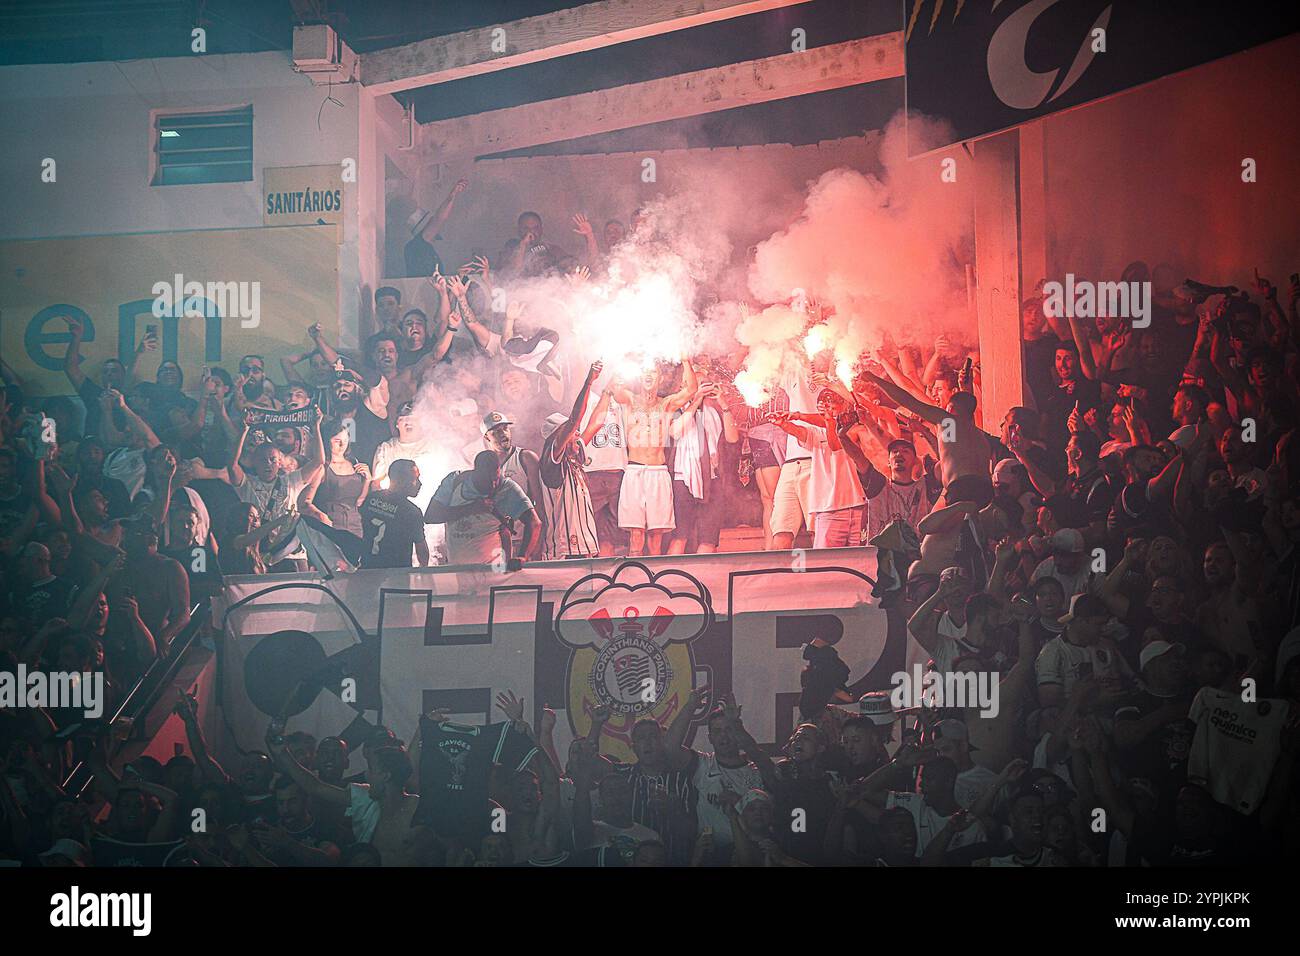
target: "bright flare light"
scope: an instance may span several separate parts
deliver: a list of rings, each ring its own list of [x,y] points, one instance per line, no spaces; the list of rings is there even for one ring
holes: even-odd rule
[[[807,353],[810,358],[815,356],[827,348],[826,336],[827,328],[823,325],[818,325],[810,328],[804,339],[804,346]]]
[[[844,385],[851,387],[853,380],[853,364],[847,359],[841,359],[836,363],[835,370],[836,375]]]
[[[747,406],[752,407],[761,406],[769,397],[767,390],[762,383],[754,379],[747,370],[743,370],[735,376],[734,384]]]

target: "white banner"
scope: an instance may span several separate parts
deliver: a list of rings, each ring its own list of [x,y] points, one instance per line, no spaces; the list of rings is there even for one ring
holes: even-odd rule
[[[630,728],[647,714],[667,726],[692,689],[708,683],[716,695],[732,691],[745,709],[747,724],[760,741],[784,740],[792,726],[800,688],[801,646],[817,636],[833,644],[849,669],[852,688],[884,688],[903,662],[902,634],[886,661],[887,616],[871,595],[875,566],[874,548],[752,553],[535,563],[513,573],[444,568],[360,572],[324,581],[315,575],[230,577],[217,620],[227,630],[221,676],[228,722],[244,748],[259,746],[271,711],[278,709],[300,679],[314,676],[327,690],[288,726],[320,737],[340,734],[360,713],[409,741],[420,713],[442,706],[467,723],[500,720],[491,703],[498,691],[510,689],[526,700],[527,717],[536,727],[544,705],[557,712],[555,743],[562,760],[571,740],[588,732],[590,708],[605,703],[613,712],[601,744],[605,753],[630,758]]]

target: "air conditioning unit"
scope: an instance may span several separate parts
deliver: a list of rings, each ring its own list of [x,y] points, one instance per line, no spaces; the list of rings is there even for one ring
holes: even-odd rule
[[[338,36],[333,28],[325,24],[295,25],[293,32],[292,51],[293,67],[295,71],[307,75],[315,85],[351,82],[355,77],[357,59],[355,54]]]

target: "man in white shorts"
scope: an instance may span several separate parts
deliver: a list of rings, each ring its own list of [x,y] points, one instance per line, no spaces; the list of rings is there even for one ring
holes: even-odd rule
[[[698,390],[696,374],[689,360],[684,360],[681,390],[666,397],[659,397],[660,375],[657,365],[652,365],[640,375],[635,392],[617,381],[609,386],[613,397],[624,407],[627,430],[627,462],[619,495],[618,525],[629,532],[629,555],[660,555],[665,532],[675,529],[673,503],[672,476],[667,466],[666,450],[669,443],[669,424],[674,413],[690,401]]]
[[[810,450],[801,445],[794,435],[787,433],[786,455],[773,496],[773,509],[770,521],[773,549],[786,550],[792,549],[795,537],[802,526],[812,530],[812,520],[810,515],[812,458]],[[803,374],[798,374],[781,383],[789,398],[789,414],[814,412],[815,398]]]

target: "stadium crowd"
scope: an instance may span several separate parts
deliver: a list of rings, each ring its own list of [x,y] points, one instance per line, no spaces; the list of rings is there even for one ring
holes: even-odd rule
[[[772,383],[762,407],[748,407],[732,383],[745,353],[694,356],[617,379],[598,362],[574,370],[555,331],[529,324],[526,303],[493,294],[516,278],[563,274],[588,282],[626,227],[573,218],[583,249],[569,256],[527,211],[501,252],[445,274],[433,242],[464,184],[416,224],[405,262],[434,286],[437,310],[404,309],[396,287],[374,292],[375,331],[354,354],[328,341],[319,324],[304,330],[304,349],[281,356],[243,355],[234,371],[212,366],[192,388],[175,361],[162,360],[156,327],[147,328],[129,363],[106,357],[87,370],[83,326],[71,316],[64,371],[76,397],[34,398],[8,365],[0,405],[0,673],[25,668],[104,674],[111,709],[189,625],[193,602],[220,589],[223,575],[495,563],[717,551],[725,528],[760,527],[766,548],[877,546],[880,603],[903,614],[934,675],[995,675],[1001,708],[897,706],[885,688],[854,698],[847,666],[822,642],[807,644],[797,727],[780,747],[760,746],[744,725],[745,687],[713,700],[701,689],[666,727],[646,719],[635,727],[631,762],[601,754],[600,721],[560,759],[548,709],[534,729],[513,693],[497,699],[504,720],[473,730],[429,714],[408,743],[379,727],[363,745],[364,774],[348,777],[348,744],[270,727],[265,745],[226,770],[210,755],[191,700],[181,701],[190,755],[111,768],[112,734],[79,735],[80,717],[56,708],[0,707],[0,857],[30,865],[1075,865],[1210,864],[1295,857],[1300,849],[1300,713],[1299,281],[1285,291],[1259,277],[1251,293],[1175,280],[1134,262],[1122,278],[1156,286],[1152,324],[1050,315],[1040,295],[1023,303],[1025,402],[994,422],[982,415],[979,354],[951,337],[864,353],[846,383],[818,356]],[[93,790],[73,796],[61,784],[76,760],[94,765]],[[433,409],[421,397],[452,382],[457,398]],[[695,719],[711,750],[685,745]]]

